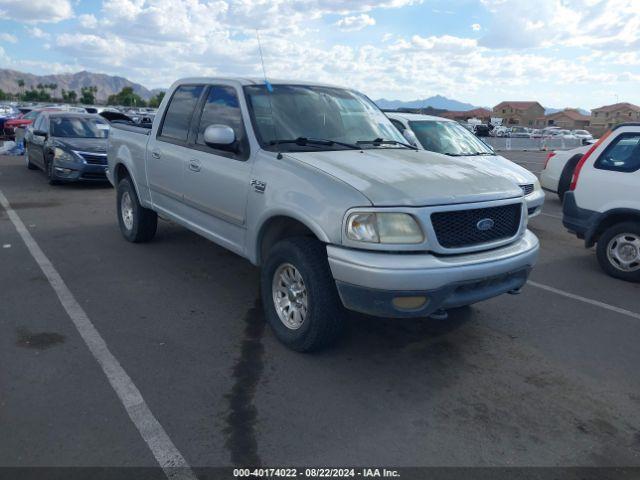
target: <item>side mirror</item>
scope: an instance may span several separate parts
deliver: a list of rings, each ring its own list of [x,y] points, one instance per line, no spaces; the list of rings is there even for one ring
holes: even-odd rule
[[[33,133],[33,135],[41,137],[45,137],[45,139],[48,135],[46,131],[42,130],[34,130]]]
[[[415,134],[412,130],[409,129],[405,129],[402,133],[405,138],[409,144],[414,146],[418,146],[418,140]]]
[[[207,126],[203,135],[206,144],[213,147],[226,146],[232,145],[236,140],[234,130],[228,126],[217,124]]]

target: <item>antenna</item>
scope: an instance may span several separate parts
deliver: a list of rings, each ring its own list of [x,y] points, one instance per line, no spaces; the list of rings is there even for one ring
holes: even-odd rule
[[[256,30],[256,35],[259,49],[259,53],[263,72],[264,80],[265,85],[267,90],[267,97],[269,102],[269,106],[273,124],[274,136],[278,139],[276,123],[273,113],[273,107],[271,99],[271,95],[273,92],[273,88],[270,82],[268,81],[265,67],[262,47],[258,28]],[[278,150],[276,157],[278,159],[282,159],[282,153]]]

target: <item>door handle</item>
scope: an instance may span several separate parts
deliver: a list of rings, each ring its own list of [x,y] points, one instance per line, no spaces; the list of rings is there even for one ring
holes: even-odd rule
[[[191,171],[198,172],[201,170],[201,166],[199,161],[197,160],[192,160],[189,160],[189,168]]]
[[[156,151],[153,151],[151,154],[151,156],[155,159],[159,159],[161,156],[160,152]]]

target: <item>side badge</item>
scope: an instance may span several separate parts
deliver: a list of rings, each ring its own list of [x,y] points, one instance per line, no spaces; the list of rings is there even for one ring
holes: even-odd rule
[[[264,193],[266,189],[266,183],[258,180],[253,179],[252,181],[251,179],[251,185],[257,193]]]

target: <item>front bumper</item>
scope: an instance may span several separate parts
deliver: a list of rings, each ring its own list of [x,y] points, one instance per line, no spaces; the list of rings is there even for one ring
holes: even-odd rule
[[[542,208],[545,200],[545,192],[541,189],[537,189],[525,197],[526,204],[529,218],[532,218],[538,215],[542,212]]]
[[[66,182],[86,181],[87,182],[104,182],[108,181],[106,174],[107,172],[107,165],[88,164],[80,162],[66,162],[55,159],[54,162],[54,169],[55,179],[59,181]]]
[[[424,317],[438,310],[472,304],[522,287],[538,257],[539,243],[533,232],[527,231],[522,238],[512,244],[496,249],[468,254],[441,256],[426,253],[414,254],[386,253],[347,249],[335,246],[327,246],[329,263],[343,303],[346,308],[375,316],[398,317]],[[399,308],[393,300],[400,297],[425,297],[425,304],[415,308]]]

